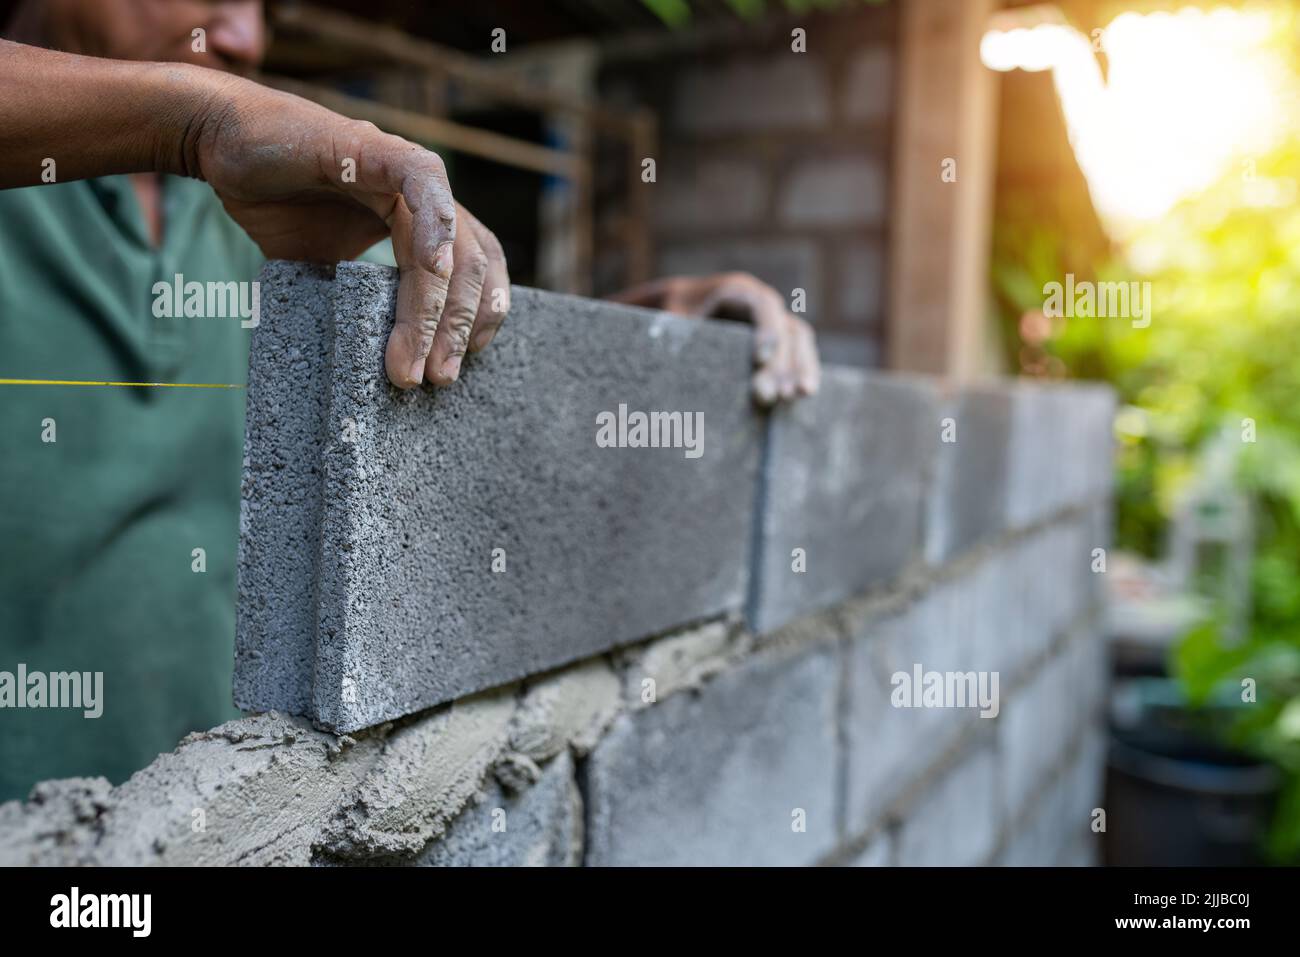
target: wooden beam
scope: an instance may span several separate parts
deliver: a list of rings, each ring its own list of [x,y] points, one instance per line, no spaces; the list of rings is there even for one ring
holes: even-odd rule
[[[573,154],[435,117],[427,116],[288,78],[264,75],[258,78],[265,84],[316,102],[336,112],[358,119],[367,120],[386,131],[412,139],[437,144],[451,150],[491,160],[510,166],[574,180],[584,178],[586,164],[582,158]]]
[[[886,331],[889,368],[968,378],[988,370],[986,318],[996,130],[996,75],[980,63],[979,46],[996,0],[909,0],[900,7],[900,43],[899,96],[890,251],[890,304]],[[955,162],[956,181],[946,182],[942,176],[946,160]]]
[[[598,127],[627,135],[632,120],[626,115],[580,99],[541,88],[468,54],[422,39],[411,37],[397,29],[308,4],[294,4],[272,8],[275,25],[301,30],[317,38],[368,51],[405,65],[433,71],[461,80],[503,101],[544,113],[559,113],[578,117]]]
[[[612,110],[586,99],[540,87],[480,59],[389,27],[309,4],[299,3],[273,8],[274,24],[347,48],[358,49],[440,77],[450,77],[506,103],[545,114],[572,117],[589,129],[620,139],[627,150],[627,212],[621,234],[627,251],[627,285],[648,279],[653,264],[649,230],[649,192],[639,178],[641,161],[656,154],[658,132],[654,114],[645,108]],[[575,216],[581,231],[577,263],[590,274],[594,237],[594,176],[591,159],[592,143],[574,155],[438,119],[430,118],[284,78],[274,78],[270,83],[346,114],[368,120],[399,135],[441,143],[452,149],[569,179],[576,191]]]

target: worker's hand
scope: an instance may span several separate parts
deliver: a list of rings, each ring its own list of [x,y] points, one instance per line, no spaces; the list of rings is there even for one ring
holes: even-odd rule
[[[442,386],[457,380],[463,355],[488,345],[509,309],[509,279],[501,245],[492,233],[455,202],[439,155],[364,122],[345,118],[309,101],[240,79],[224,77],[182,143],[184,171],[208,181],[231,214],[269,257],[330,263],[353,258],[390,234],[400,276],[395,325],[386,348],[386,372],[393,384],[408,389],[426,379]]]
[[[648,282],[613,296],[612,300],[693,316],[739,319],[752,322],[756,328],[755,343],[755,370],[751,382],[754,398],[763,405],[817,392],[820,380],[820,367],[813,331],[807,322],[791,314],[777,291],[753,276],[745,273],[726,273],[707,277],[671,277]]]

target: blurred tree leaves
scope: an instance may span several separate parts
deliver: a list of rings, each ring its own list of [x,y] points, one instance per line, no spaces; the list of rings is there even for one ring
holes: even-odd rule
[[[759,18],[771,10],[784,10],[795,13],[807,13],[819,10],[833,10],[854,5],[880,5],[887,0],[725,0],[729,8],[741,18],[751,20]],[[642,0],[643,4],[669,27],[682,28],[691,22],[692,14],[689,0]]]
[[[1240,699],[1243,679],[1254,679],[1258,701],[1231,710],[1236,716],[1224,733],[1232,743],[1277,763],[1287,777],[1269,845],[1277,860],[1300,861],[1300,131],[1293,127],[1288,140],[1268,156],[1244,157],[1211,188],[1185,200],[1160,221],[1150,223],[1111,256],[1072,245],[1070,216],[1047,220],[1042,206],[999,200],[993,247],[992,285],[1007,365],[1031,374],[1106,379],[1116,387],[1122,404],[1117,424],[1117,545],[1159,558],[1178,495],[1195,476],[1198,450],[1221,429],[1237,431],[1253,419],[1256,442],[1242,441],[1236,479],[1254,503],[1255,547],[1251,578],[1252,615],[1244,641],[1231,643],[1213,621],[1186,635],[1169,662],[1191,701],[1204,704],[1220,695]],[[1048,338],[1036,345],[1025,340],[1026,315],[1043,310],[1045,282],[1062,280],[1068,271],[1080,280],[1152,282],[1151,327],[1139,330],[1123,319],[1055,320]]]

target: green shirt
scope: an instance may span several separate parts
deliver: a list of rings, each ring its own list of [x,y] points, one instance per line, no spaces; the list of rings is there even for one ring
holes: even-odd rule
[[[0,704],[4,704],[4,673],[103,672],[102,715],[88,719],[81,708],[0,708],[0,800],[25,796],[35,782],[53,777],[104,775],[117,784],[185,736],[237,715],[231,703],[237,534],[244,406],[244,390],[0,384]],[[164,242],[155,250],[127,177],[0,191],[0,378],[195,383],[245,383],[249,334],[238,318],[156,317],[155,283],[253,281],[263,260],[257,246],[227,217],[210,188],[201,182],[168,177],[163,185]]]

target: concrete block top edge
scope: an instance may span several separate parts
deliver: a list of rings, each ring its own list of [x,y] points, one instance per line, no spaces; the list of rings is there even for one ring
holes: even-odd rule
[[[597,312],[604,316],[620,315],[635,318],[639,321],[673,325],[684,324],[679,328],[698,328],[701,319],[678,315],[673,313],[579,295],[511,284],[510,289],[512,306],[524,301],[561,309],[572,315],[591,315]],[[353,280],[397,283],[398,269],[386,265],[363,262],[348,261],[339,263],[331,268],[335,282],[341,285]],[[709,319],[704,321],[707,326],[723,335],[746,337],[753,334],[748,324],[733,321]],[[511,326],[508,315],[501,331],[508,332]]]
[[[992,377],[987,379],[979,379],[953,385],[953,392],[960,394],[992,394],[1027,397],[1046,394],[1059,395],[1073,394],[1090,398],[1114,397],[1115,393],[1113,387],[1103,381],[1078,379],[1046,381],[1032,379],[1008,377]]]
[[[1061,380],[1048,382],[1005,376],[987,376],[969,380],[899,370],[869,369],[827,362],[823,367],[823,377],[845,383],[878,381],[912,385],[936,390],[942,399],[954,399],[966,395],[994,395],[1003,396],[1074,393],[1090,397],[1115,399],[1115,390],[1106,382],[1095,380]],[[350,276],[396,281],[398,269],[383,264],[353,261],[343,261],[333,265],[271,259],[263,265],[261,281],[272,281],[307,275],[320,279],[344,281]],[[662,321],[700,321],[657,310],[524,286],[511,284],[511,297],[536,297],[579,311],[597,308],[606,313],[617,313]],[[748,334],[747,324],[724,320],[707,320],[711,326],[733,327],[736,334]]]

